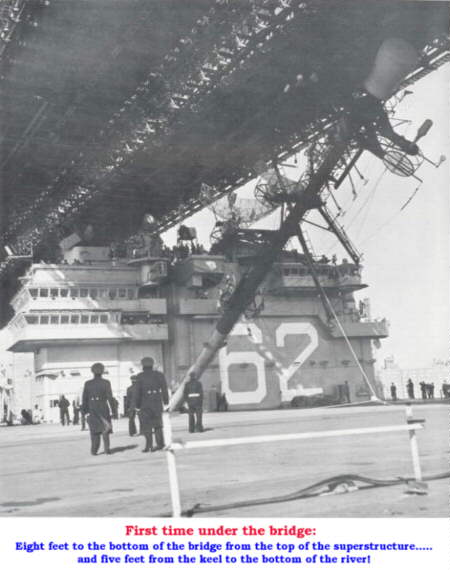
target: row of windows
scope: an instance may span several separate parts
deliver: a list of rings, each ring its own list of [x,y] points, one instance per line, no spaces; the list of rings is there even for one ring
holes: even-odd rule
[[[294,276],[301,275],[307,275],[309,274],[307,270],[305,270],[297,268],[284,268],[283,271],[283,275],[287,276],[296,275]]]
[[[146,324],[153,323],[158,322],[156,323],[165,322],[161,319],[155,318],[149,313],[123,313],[121,317],[120,323],[126,325]]]
[[[327,267],[323,268],[319,267],[316,268],[316,273],[319,275],[323,275],[335,278],[349,274],[352,275],[359,275],[359,271],[352,266],[345,268],[341,267],[337,268],[333,267]],[[311,274],[309,270],[305,268],[293,267],[286,267],[282,270],[284,276],[310,276]]]
[[[110,320],[110,315],[107,313],[87,313],[85,314],[62,314],[40,315],[25,315],[25,319],[28,324],[37,325],[62,325],[93,324],[107,324]]]
[[[33,299],[42,298],[50,298],[54,299],[59,298],[88,298],[95,299],[100,298],[113,300],[116,299],[133,299],[137,298],[137,288],[30,288],[29,293]]]

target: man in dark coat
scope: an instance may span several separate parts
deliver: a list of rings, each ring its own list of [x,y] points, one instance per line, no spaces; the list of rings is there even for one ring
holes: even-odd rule
[[[415,399],[414,390],[414,385],[411,378],[409,378],[407,384],[406,383],[407,390],[407,394],[409,399]]]
[[[153,369],[154,363],[153,358],[145,357],[141,362],[143,370],[136,378],[135,407],[139,412],[141,432],[145,437],[145,445],[143,452],[155,451],[164,447],[164,440],[162,426],[162,422],[163,404],[167,405],[169,401],[169,397],[166,379],[162,373]],[[152,433],[153,429],[155,433],[156,447],[152,447]]]
[[[80,407],[79,402],[74,400],[72,403],[73,413],[73,425],[77,425],[79,424],[80,416]]]
[[[419,383],[421,394],[422,399],[426,399],[427,397],[427,390],[426,386],[427,386],[424,381],[422,381]]]
[[[349,403],[351,402],[350,391],[350,387],[348,381],[345,381],[343,387],[343,395],[345,399],[345,402]]]
[[[66,399],[64,395],[62,395],[59,400],[60,415],[60,419],[61,423],[63,426],[67,424],[68,425],[70,424],[70,420],[68,408],[70,407],[70,402]]]
[[[395,384],[393,383],[392,382],[390,387],[391,399],[394,401],[398,400],[397,399],[397,388]]]
[[[95,363],[91,368],[94,378],[85,382],[82,398],[82,412],[86,415],[86,419],[89,427],[91,439],[91,451],[92,455],[96,455],[99,449],[100,443],[100,435],[102,435],[105,453],[110,455],[110,442],[109,435],[112,431],[111,418],[111,412],[114,406],[114,402],[110,382],[102,377],[104,370],[103,364],[99,363]]]
[[[189,423],[189,432],[202,432],[203,430],[202,420],[203,404],[203,388],[201,382],[197,378],[195,373],[192,371],[189,375],[189,379],[185,385],[183,394],[183,398],[188,407]]]
[[[133,436],[137,434],[136,418],[136,411],[135,407],[136,397],[135,398],[137,377],[138,376],[134,375],[130,377],[132,384],[127,388],[126,395],[126,411],[128,418],[128,427],[129,435]]]

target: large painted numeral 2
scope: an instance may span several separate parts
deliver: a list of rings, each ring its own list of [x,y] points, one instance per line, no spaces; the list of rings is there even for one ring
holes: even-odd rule
[[[309,337],[309,343],[300,352],[296,357],[294,361],[291,365],[279,372],[280,386],[283,401],[289,401],[299,393],[296,388],[288,388],[288,382],[318,346],[319,342],[317,331],[311,323],[294,323],[283,323],[278,326],[276,330],[276,347],[285,347],[285,338],[289,335],[305,335]]]

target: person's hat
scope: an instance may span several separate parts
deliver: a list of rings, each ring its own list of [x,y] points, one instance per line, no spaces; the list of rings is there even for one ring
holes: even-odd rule
[[[98,363],[94,363],[91,367],[91,370],[94,374],[98,375],[103,374],[103,373],[105,369],[104,365],[102,363],[96,362]]]
[[[144,357],[141,361],[142,368],[143,367],[153,367],[154,363],[154,359],[150,357]]]

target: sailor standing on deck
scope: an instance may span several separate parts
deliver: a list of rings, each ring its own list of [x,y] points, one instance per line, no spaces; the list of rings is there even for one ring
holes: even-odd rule
[[[413,383],[411,378],[409,378],[406,385],[407,389],[407,394],[409,399],[415,399],[414,390],[414,383]]]
[[[62,426],[69,425],[70,423],[70,418],[68,408],[69,410],[70,403],[64,395],[61,395],[59,401],[60,415],[60,419]]]
[[[103,438],[104,450],[106,454],[110,454],[110,433],[112,433],[111,416],[111,412],[114,406],[114,401],[110,382],[102,377],[105,369],[103,364],[99,363],[94,363],[91,368],[94,378],[85,382],[82,398],[82,413],[86,415],[86,419],[89,427],[91,439],[91,451],[92,455],[96,455],[99,449],[100,443],[100,434]]]
[[[77,425],[79,424],[80,414],[80,406],[78,401],[74,400],[73,400],[72,404],[73,412],[73,425]]]
[[[419,383],[421,394],[422,399],[426,399],[427,397],[427,392],[426,385],[424,381],[422,381]]]
[[[134,375],[130,377],[132,384],[127,388],[126,395],[126,411],[128,418],[128,431],[130,436],[134,436],[137,432],[136,419],[135,398],[137,376]]]
[[[164,441],[162,423],[163,404],[167,405],[169,401],[169,397],[166,379],[162,373],[153,369],[154,363],[153,358],[147,357],[142,359],[141,363],[144,371],[137,375],[137,379],[135,397],[135,407],[139,412],[141,432],[145,437],[145,446],[143,452],[155,451],[164,448]],[[152,446],[152,435],[153,429],[155,433],[156,447]]]
[[[185,385],[183,394],[183,398],[188,407],[189,423],[189,432],[202,432],[203,430],[202,420],[203,402],[203,388],[201,382],[196,377],[196,373],[192,372],[189,375],[189,379]]]
[[[395,384],[393,383],[392,382],[390,387],[391,399],[394,401],[398,400],[397,399],[397,389]]]

